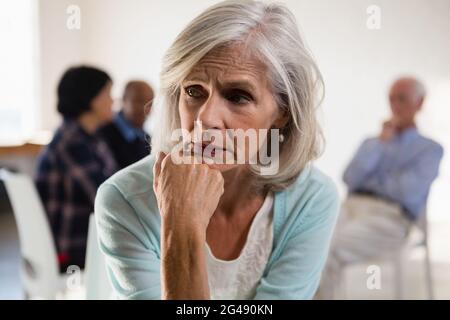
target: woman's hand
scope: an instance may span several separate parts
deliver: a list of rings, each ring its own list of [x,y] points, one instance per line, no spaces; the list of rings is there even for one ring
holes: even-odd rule
[[[154,167],[154,181],[153,185],[162,219],[161,232],[161,298],[165,300],[180,299],[210,299],[204,249],[206,241],[206,230],[210,219],[217,207],[224,190],[224,181],[220,172],[209,168],[206,164],[175,164],[170,157],[160,153]]]
[[[172,160],[171,155],[160,153],[153,169],[154,177],[154,181],[153,185],[163,222],[166,225],[172,227],[176,224],[177,226],[198,227],[205,233],[210,219],[217,207],[220,199],[224,191],[224,181],[221,173],[217,170],[209,168],[207,164],[175,164]]]

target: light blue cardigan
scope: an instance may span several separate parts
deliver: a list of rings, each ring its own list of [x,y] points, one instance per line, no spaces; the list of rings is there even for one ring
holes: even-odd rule
[[[151,155],[119,172],[102,184],[98,191],[95,203],[95,213],[99,236],[100,247],[106,258],[107,269],[116,297],[124,299],[161,299],[160,274],[160,216],[152,186],[152,169],[154,160]],[[272,252],[257,290],[255,299],[311,299],[318,287],[322,270],[326,261],[330,242],[338,212],[338,196],[335,186],[329,178],[313,167],[309,167],[303,171],[294,184],[286,190],[275,193],[273,219],[273,245]]]

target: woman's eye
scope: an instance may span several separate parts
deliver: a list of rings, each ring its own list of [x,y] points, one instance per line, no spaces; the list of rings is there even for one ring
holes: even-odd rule
[[[203,95],[200,89],[193,86],[185,88],[185,91],[186,93],[189,97],[197,99],[202,97]]]
[[[244,104],[250,102],[252,99],[252,97],[248,94],[240,92],[232,92],[234,93],[230,93],[226,96],[227,100],[228,100],[234,104]]]

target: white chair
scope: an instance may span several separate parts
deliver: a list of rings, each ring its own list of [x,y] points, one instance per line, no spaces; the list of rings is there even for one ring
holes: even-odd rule
[[[85,272],[86,300],[104,300],[112,298],[112,293],[113,291],[107,276],[105,260],[103,255],[99,248],[97,231],[95,218],[93,214],[90,215],[89,226],[86,259]]]
[[[398,301],[404,299],[405,286],[404,275],[404,263],[408,260],[413,249],[423,248],[425,252],[424,263],[427,298],[431,300],[434,299],[432,272],[428,242],[428,230],[427,211],[425,210],[420,216],[418,220],[412,225],[407,238],[403,246],[398,249],[378,258],[372,260],[385,261],[393,262],[395,283],[395,297]],[[345,272],[343,269],[340,278],[341,280],[338,286],[342,299],[346,299]]]
[[[3,181],[12,207],[18,229],[22,259],[21,274],[21,280],[25,293],[25,297],[31,299],[57,299],[58,293],[63,290],[65,283],[65,278],[60,276],[55,245],[47,218],[41,201],[34,184],[31,178],[22,174],[12,173],[2,169],[0,172],[0,177]]]
[[[424,260],[425,278],[427,294],[427,298],[431,300],[434,299],[434,295],[431,263],[430,258],[429,241],[428,226],[427,211],[425,210],[420,216],[412,228],[410,232],[408,241],[406,241],[405,245],[397,252],[393,254],[394,262],[396,294],[396,298],[400,300],[404,298],[405,286],[405,282],[403,277],[405,273],[404,270],[404,263],[409,257],[412,249],[423,248],[425,253]],[[414,236],[418,233],[419,235],[419,240]]]

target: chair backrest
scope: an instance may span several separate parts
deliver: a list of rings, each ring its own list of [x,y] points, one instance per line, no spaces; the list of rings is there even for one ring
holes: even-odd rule
[[[86,256],[85,275],[86,299],[91,300],[100,300],[111,299],[113,291],[108,279],[104,257],[99,248],[96,223],[94,214],[91,214],[89,221],[89,226],[87,248]]]
[[[31,178],[23,174],[9,172],[4,169],[0,171],[0,177],[3,181],[12,207],[18,229],[22,262],[22,268],[21,273],[22,283],[27,296],[32,299],[55,299],[59,288],[59,271],[56,250],[48,219],[34,183]]]

